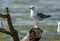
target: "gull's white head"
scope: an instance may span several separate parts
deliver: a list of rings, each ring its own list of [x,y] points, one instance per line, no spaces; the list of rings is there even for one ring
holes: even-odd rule
[[[32,5],[32,7],[31,5],[29,9],[34,9],[36,8]]]

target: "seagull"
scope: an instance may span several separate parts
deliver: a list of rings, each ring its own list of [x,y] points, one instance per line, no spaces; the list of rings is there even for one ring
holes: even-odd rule
[[[34,6],[33,5],[28,8],[31,10],[31,14],[30,15],[33,20],[35,20],[37,25],[40,23],[38,22],[43,20],[43,19],[51,17],[51,15],[46,15],[42,13],[37,12]]]

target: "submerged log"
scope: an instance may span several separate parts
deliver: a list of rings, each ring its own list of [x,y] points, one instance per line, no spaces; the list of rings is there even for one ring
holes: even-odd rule
[[[35,25],[31,30],[30,28],[30,30],[27,34],[21,41],[39,41],[41,39],[42,33],[43,31],[39,28],[40,27]]]

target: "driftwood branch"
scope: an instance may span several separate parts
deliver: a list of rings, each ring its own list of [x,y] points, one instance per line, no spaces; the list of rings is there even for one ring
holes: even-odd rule
[[[0,27],[0,32],[8,34],[12,35],[10,34],[12,33],[8,30],[1,28]]]
[[[7,19],[8,25],[11,32],[15,29],[14,28],[12,24],[11,17],[9,13],[9,11],[7,7],[6,9],[8,18],[7,16]]]
[[[30,30],[27,34],[21,41],[39,41],[41,39],[42,33],[43,31],[39,28],[40,27],[35,25],[31,30],[30,28]]]
[[[11,17],[9,13],[8,6],[6,9],[7,14],[6,15],[0,14],[0,17],[3,18],[7,18],[8,26],[9,26],[9,30],[8,30],[1,28],[0,27],[0,32],[8,34],[12,36],[14,41],[19,41],[18,33],[14,28],[12,24]]]
[[[7,18],[7,15],[0,14],[0,17],[3,18]]]
[[[11,17],[9,13],[9,11],[7,7],[6,9],[8,18],[7,16],[7,20],[8,24],[10,30],[12,34],[11,36],[13,37],[14,41],[19,41],[18,33],[17,30],[15,30],[12,24]]]

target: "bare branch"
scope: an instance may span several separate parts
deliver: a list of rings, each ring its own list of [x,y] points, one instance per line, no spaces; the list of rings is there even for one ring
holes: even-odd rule
[[[14,29],[13,25],[12,24],[11,17],[9,13],[8,7],[6,8],[7,16],[8,16],[7,19],[8,25],[10,30],[13,31]]]
[[[11,36],[11,32],[8,30],[1,28],[0,27],[0,32],[7,34],[10,34]]]
[[[7,18],[7,15],[0,14],[0,17],[3,18]]]
[[[19,41],[18,33],[17,30],[15,30],[12,24],[11,17],[9,13],[8,7],[6,8],[7,16],[8,16],[7,19],[8,25],[10,30],[12,34],[11,36],[12,36],[14,41]]]
[[[3,18],[7,18],[8,26],[9,26],[9,30],[8,30],[1,28],[0,27],[0,32],[5,33],[11,35],[14,41],[19,41],[18,33],[16,29],[14,29],[14,26],[12,24],[11,17],[9,13],[8,6],[6,9],[7,14],[6,15],[0,14],[0,17]],[[2,26],[3,26],[3,25],[2,24]]]

